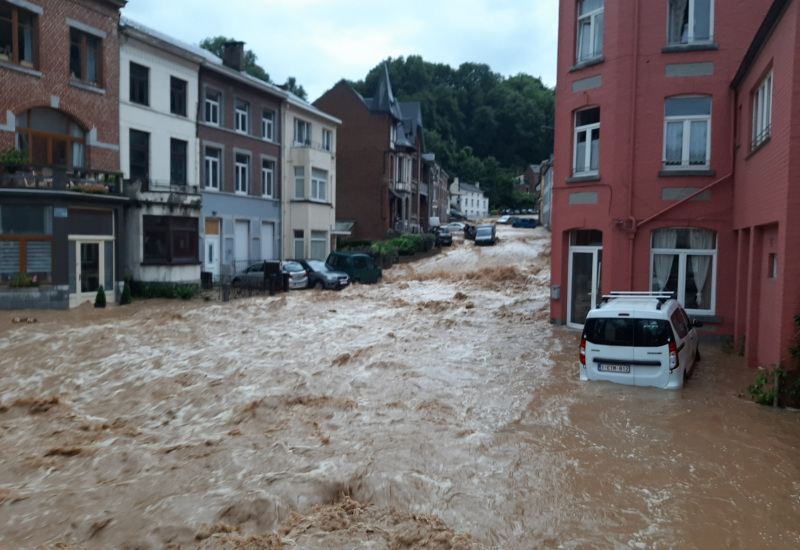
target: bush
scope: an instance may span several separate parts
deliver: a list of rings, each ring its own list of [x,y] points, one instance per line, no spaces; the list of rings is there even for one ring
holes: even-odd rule
[[[106,298],[103,285],[100,285],[97,292],[96,297],[94,304],[96,308],[106,308]]]
[[[373,256],[376,262],[381,264],[387,267],[393,263],[398,258],[398,249],[393,241],[382,241],[373,244],[371,247],[370,252]]]
[[[411,234],[407,234],[389,241],[394,243],[397,248],[400,255],[412,255],[418,252],[422,252],[424,249],[424,240],[421,235]]]
[[[142,282],[131,280],[131,293],[133,297],[147,299],[154,298],[177,299],[179,298],[187,300],[192,298],[201,292],[201,285],[193,284],[170,283],[164,282]]]
[[[348,239],[338,241],[337,246],[337,250],[341,251],[358,250],[369,250],[373,243],[369,240],[363,239]]]
[[[130,281],[129,277],[125,277],[122,293],[121,294],[119,303],[122,305],[130,304],[132,300],[131,301],[131,296]]]

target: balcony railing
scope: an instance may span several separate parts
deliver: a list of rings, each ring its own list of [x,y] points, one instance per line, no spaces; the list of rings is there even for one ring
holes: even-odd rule
[[[303,141],[293,141],[291,146],[298,148],[307,148],[328,153],[333,154],[332,148],[326,148],[322,142],[313,141],[309,140]]]
[[[0,188],[17,188],[33,190],[56,191],[68,191],[92,194],[123,195],[123,187],[122,174],[118,172],[81,168],[36,164],[25,164],[4,162],[0,164]]]
[[[200,191],[198,186],[183,182],[179,182],[168,180],[158,180],[146,178],[132,178],[125,181],[126,185],[135,188],[138,186],[137,190],[141,192],[162,193],[173,193],[191,195],[198,195]]]
[[[410,183],[406,182],[395,182],[394,187],[396,191],[406,191],[406,192],[410,191]]]

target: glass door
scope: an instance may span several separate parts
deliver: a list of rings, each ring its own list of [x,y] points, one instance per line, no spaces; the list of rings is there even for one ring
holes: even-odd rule
[[[599,303],[602,297],[600,292],[601,284],[602,248],[598,247],[571,247],[570,252],[568,310],[568,325],[578,328],[582,327],[589,311]]]
[[[91,243],[79,243],[79,267],[78,280],[80,283],[80,293],[96,293],[103,279],[101,276],[100,248],[100,243],[95,242]]]

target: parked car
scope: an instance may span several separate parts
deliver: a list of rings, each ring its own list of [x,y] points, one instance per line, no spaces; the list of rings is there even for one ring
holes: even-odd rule
[[[282,267],[282,262],[275,260],[268,260],[252,264],[243,270],[235,273],[231,280],[231,285],[239,287],[252,287],[265,288],[268,275],[272,274],[276,276],[277,284],[280,285],[280,275]]]
[[[521,227],[534,228],[539,225],[537,220],[533,218],[518,218],[513,222],[512,227]]]
[[[293,260],[297,262],[306,270],[308,278],[308,287],[312,288],[340,290],[349,285],[350,280],[349,275],[343,272],[333,270],[321,260],[307,259]]]
[[[668,389],[679,389],[691,375],[700,356],[696,329],[703,326],[701,322],[690,319],[683,307],[668,293],[631,292],[627,293],[616,292],[603,297],[603,302],[587,314],[580,345],[580,379],[585,380],[603,380],[623,384],[642,386],[651,386]]]
[[[289,289],[303,289],[308,287],[308,276],[306,270],[298,261],[283,261],[282,273],[289,275]]]
[[[349,275],[351,282],[356,283],[376,283],[382,276],[382,272],[381,268],[374,265],[373,258],[367,254],[352,252],[335,252],[331,252],[325,262],[330,269],[343,272]]]
[[[476,227],[475,242],[476,245],[494,245],[496,242],[496,224],[481,224]]]
[[[462,222],[451,222],[440,228],[446,230],[449,232],[459,232],[463,231],[466,225]]]
[[[511,224],[515,220],[514,216],[508,215],[503,215],[498,219],[497,223],[502,224]]]
[[[444,246],[452,246],[453,241],[451,233],[445,230],[441,229],[435,234],[435,246],[439,247]]]

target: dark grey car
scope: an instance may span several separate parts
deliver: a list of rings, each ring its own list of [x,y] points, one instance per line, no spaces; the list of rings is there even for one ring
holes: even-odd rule
[[[307,260],[292,260],[301,264],[305,269],[308,275],[308,288],[314,288],[340,290],[349,285],[350,281],[349,276],[345,273],[333,270],[329,267],[323,261],[311,259]]]

